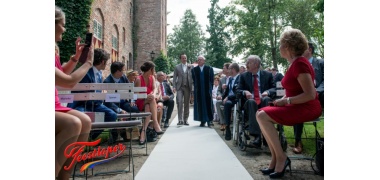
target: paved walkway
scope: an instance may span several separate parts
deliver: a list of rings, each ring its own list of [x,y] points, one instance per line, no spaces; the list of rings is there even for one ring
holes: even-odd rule
[[[207,127],[199,127],[200,122],[196,121],[193,121],[193,112],[190,108],[189,126],[177,126],[178,116],[174,118],[170,126],[162,136],[156,146],[147,159],[136,176],[135,180],[145,180],[149,179],[160,180],[208,180],[212,179],[225,180],[239,179],[240,180],[251,180],[253,179],[237,158],[223,141],[214,129],[211,129]]]

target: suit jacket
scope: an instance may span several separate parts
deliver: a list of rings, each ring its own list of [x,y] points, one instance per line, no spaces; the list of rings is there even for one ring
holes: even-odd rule
[[[313,57],[312,64],[312,65],[314,69],[315,75],[315,79],[316,83],[315,85],[317,93],[324,92],[324,60],[322,59],[318,59]]]
[[[272,73],[265,71],[261,70],[259,71],[260,75],[260,93],[262,93],[266,91],[269,91],[270,95],[275,94],[276,92],[275,85],[273,82],[273,78]],[[253,77],[252,73],[248,71],[241,74],[240,75],[240,79],[239,84],[237,89],[237,93],[239,93],[243,94],[243,91],[247,90],[253,94]]]
[[[221,87],[223,86],[221,85],[226,84],[227,78],[227,76],[225,76],[221,78],[219,84],[217,92],[217,96],[219,96],[223,97],[225,91],[226,90]]]
[[[177,90],[181,89],[183,77],[185,74],[182,67],[182,62],[175,67],[173,77],[173,87]],[[193,65],[189,64],[187,66],[187,79],[190,87],[190,91],[192,91],[193,87],[192,88],[193,82],[192,76],[191,73],[192,68],[193,70]]]
[[[237,75],[236,79],[235,80],[233,85],[232,86],[232,90],[234,94],[235,95],[229,95],[229,93],[230,87],[228,85],[227,83],[227,88],[226,88],[222,99],[226,99],[224,98],[228,97],[228,100],[236,100],[236,96],[237,88],[240,82],[240,75]]]
[[[276,85],[277,82],[282,80],[284,76],[280,73],[276,73],[276,74],[273,78],[274,85]]]
[[[121,109],[120,110],[119,106],[112,102],[104,102],[104,105],[109,108],[113,110],[114,112],[119,113],[120,113]],[[111,74],[102,82],[105,83],[115,83],[114,79],[113,79]],[[117,83],[129,83],[129,81],[125,75],[123,73],[123,75]],[[125,100],[121,100],[120,102],[120,106],[125,103],[130,101]]]
[[[174,98],[174,94],[170,86],[167,82],[162,82],[164,90],[167,96],[169,96],[170,100],[173,100]]]
[[[93,102],[95,107],[96,106],[99,105],[103,103],[103,101],[99,100],[88,100],[90,101],[74,101],[73,103],[69,103],[68,106],[69,107],[74,109],[79,106],[82,106],[86,105],[84,104],[85,102],[87,103],[87,107],[91,107]],[[95,75],[93,69],[94,68],[90,68],[87,73],[82,79],[79,83],[96,83]],[[72,91],[72,93],[76,93],[91,92],[95,92],[94,90],[90,90],[88,91]]]

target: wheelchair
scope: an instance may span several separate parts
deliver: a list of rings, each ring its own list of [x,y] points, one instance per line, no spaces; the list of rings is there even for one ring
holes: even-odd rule
[[[249,117],[248,119],[248,113],[245,112],[244,108],[244,104],[242,104],[242,99],[245,98],[241,93],[236,93],[236,98],[238,99],[236,111],[234,118],[233,133],[233,140],[235,141],[235,145],[242,151],[245,151],[247,147],[252,148],[256,148],[249,144],[250,137],[248,129],[249,125],[248,124]],[[284,131],[283,125],[277,124],[276,123],[276,128],[278,132],[278,135],[283,151],[286,152],[288,145]]]

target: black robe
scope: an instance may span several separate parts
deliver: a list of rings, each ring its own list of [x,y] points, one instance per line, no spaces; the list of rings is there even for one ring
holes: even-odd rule
[[[192,75],[194,86],[194,120],[196,121],[207,122],[212,121],[214,112],[213,113],[212,91],[213,87],[214,75],[213,68],[209,66],[205,65],[204,65],[202,73],[199,66],[196,67],[192,69]]]

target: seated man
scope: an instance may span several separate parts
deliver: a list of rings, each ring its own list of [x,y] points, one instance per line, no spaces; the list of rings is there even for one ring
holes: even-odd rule
[[[217,116],[219,117],[220,125],[221,125],[220,130],[223,131],[225,130],[226,123],[225,122],[224,114],[222,108],[223,104],[223,100],[222,97],[224,93],[228,83],[229,75],[230,77],[228,69],[230,64],[231,63],[225,63],[223,66],[223,71],[222,71],[224,76],[221,77],[220,80],[217,92],[217,95],[216,100],[217,98],[216,106]]]
[[[129,83],[129,81],[123,73],[124,70],[125,72],[125,64],[120,62],[113,62],[110,67],[111,73],[103,82],[104,83]],[[132,112],[139,113],[139,111],[136,105],[128,100],[121,100],[120,103],[120,107],[114,103],[107,102],[103,104],[117,113],[121,114],[125,114],[127,112]]]
[[[226,125],[226,129],[225,140],[229,141],[231,138],[230,124],[231,120],[231,111],[232,107],[237,103],[235,92],[236,93],[239,82],[240,77],[239,76],[239,65],[236,63],[232,63],[228,68],[230,76],[229,82],[223,95],[224,114]]]
[[[126,77],[123,73],[124,70],[125,72],[125,64],[121,62],[113,62],[110,67],[111,73],[103,82],[104,83],[129,83],[128,79]],[[139,113],[139,111],[136,105],[135,104],[130,102],[130,100],[122,100],[118,103],[108,102],[104,102],[105,106],[111,109],[116,113],[121,114],[126,114],[127,112],[132,113],[132,112]],[[126,130],[127,129],[121,129],[120,134],[124,141],[127,141]]]
[[[102,74],[101,70],[105,69],[107,61],[111,55],[104,50],[99,48],[94,50],[94,56],[93,67],[89,69],[89,70],[82,80],[78,83],[102,83]],[[91,100],[89,101],[75,101],[72,103],[68,103],[68,107],[84,112],[86,111],[99,112],[105,112],[104,122],[115,122],[117,118],[117,114],[111,109],[105,106],[102,101],[98,100]],[[110,143],[114,143],[118,135],[116,129],[111,130],[112,137],[110,137]],[[103,130],[94,130],[91,136],[91,139],[96,139],[100,135]],[[78,93],[84,91],[75,91]],[[95,92],[93,91],[85,91],[88,92]]]
[[[271,73],[264,70],[260,70],[261,59],[256,55],[250,55],[247,59],[246,65],[247,67],[247,72],[240,74],[240,81],[238,87],[237,93],[241,93],[243,96],[242,103],[244,104],[243,107],[249,118],[249,130],[250,134],[256,138],[250,142],[251,146],[259,148],[262,144],[262,135],[261,130],[256,119],[256,111],[260,108],[267,106],[269,101],[272,99],[269,97],[272,93],[276,93],[275,87],[273,83],[273,77]]]
[[[170,127],[169,126],[169,121],[174,108],[174,94],[171,88],[167,82],[164,82],[165,76],[163,72],[162,71],[158,71],[160,72],[157,72],[157,81],[159,82],[159,86],[162,98],[163,104],[163,105],[167,107],[167,110],[166,115],[164,112],[163,117],[166,119],[163,119],[164,123],[164,128]]]

